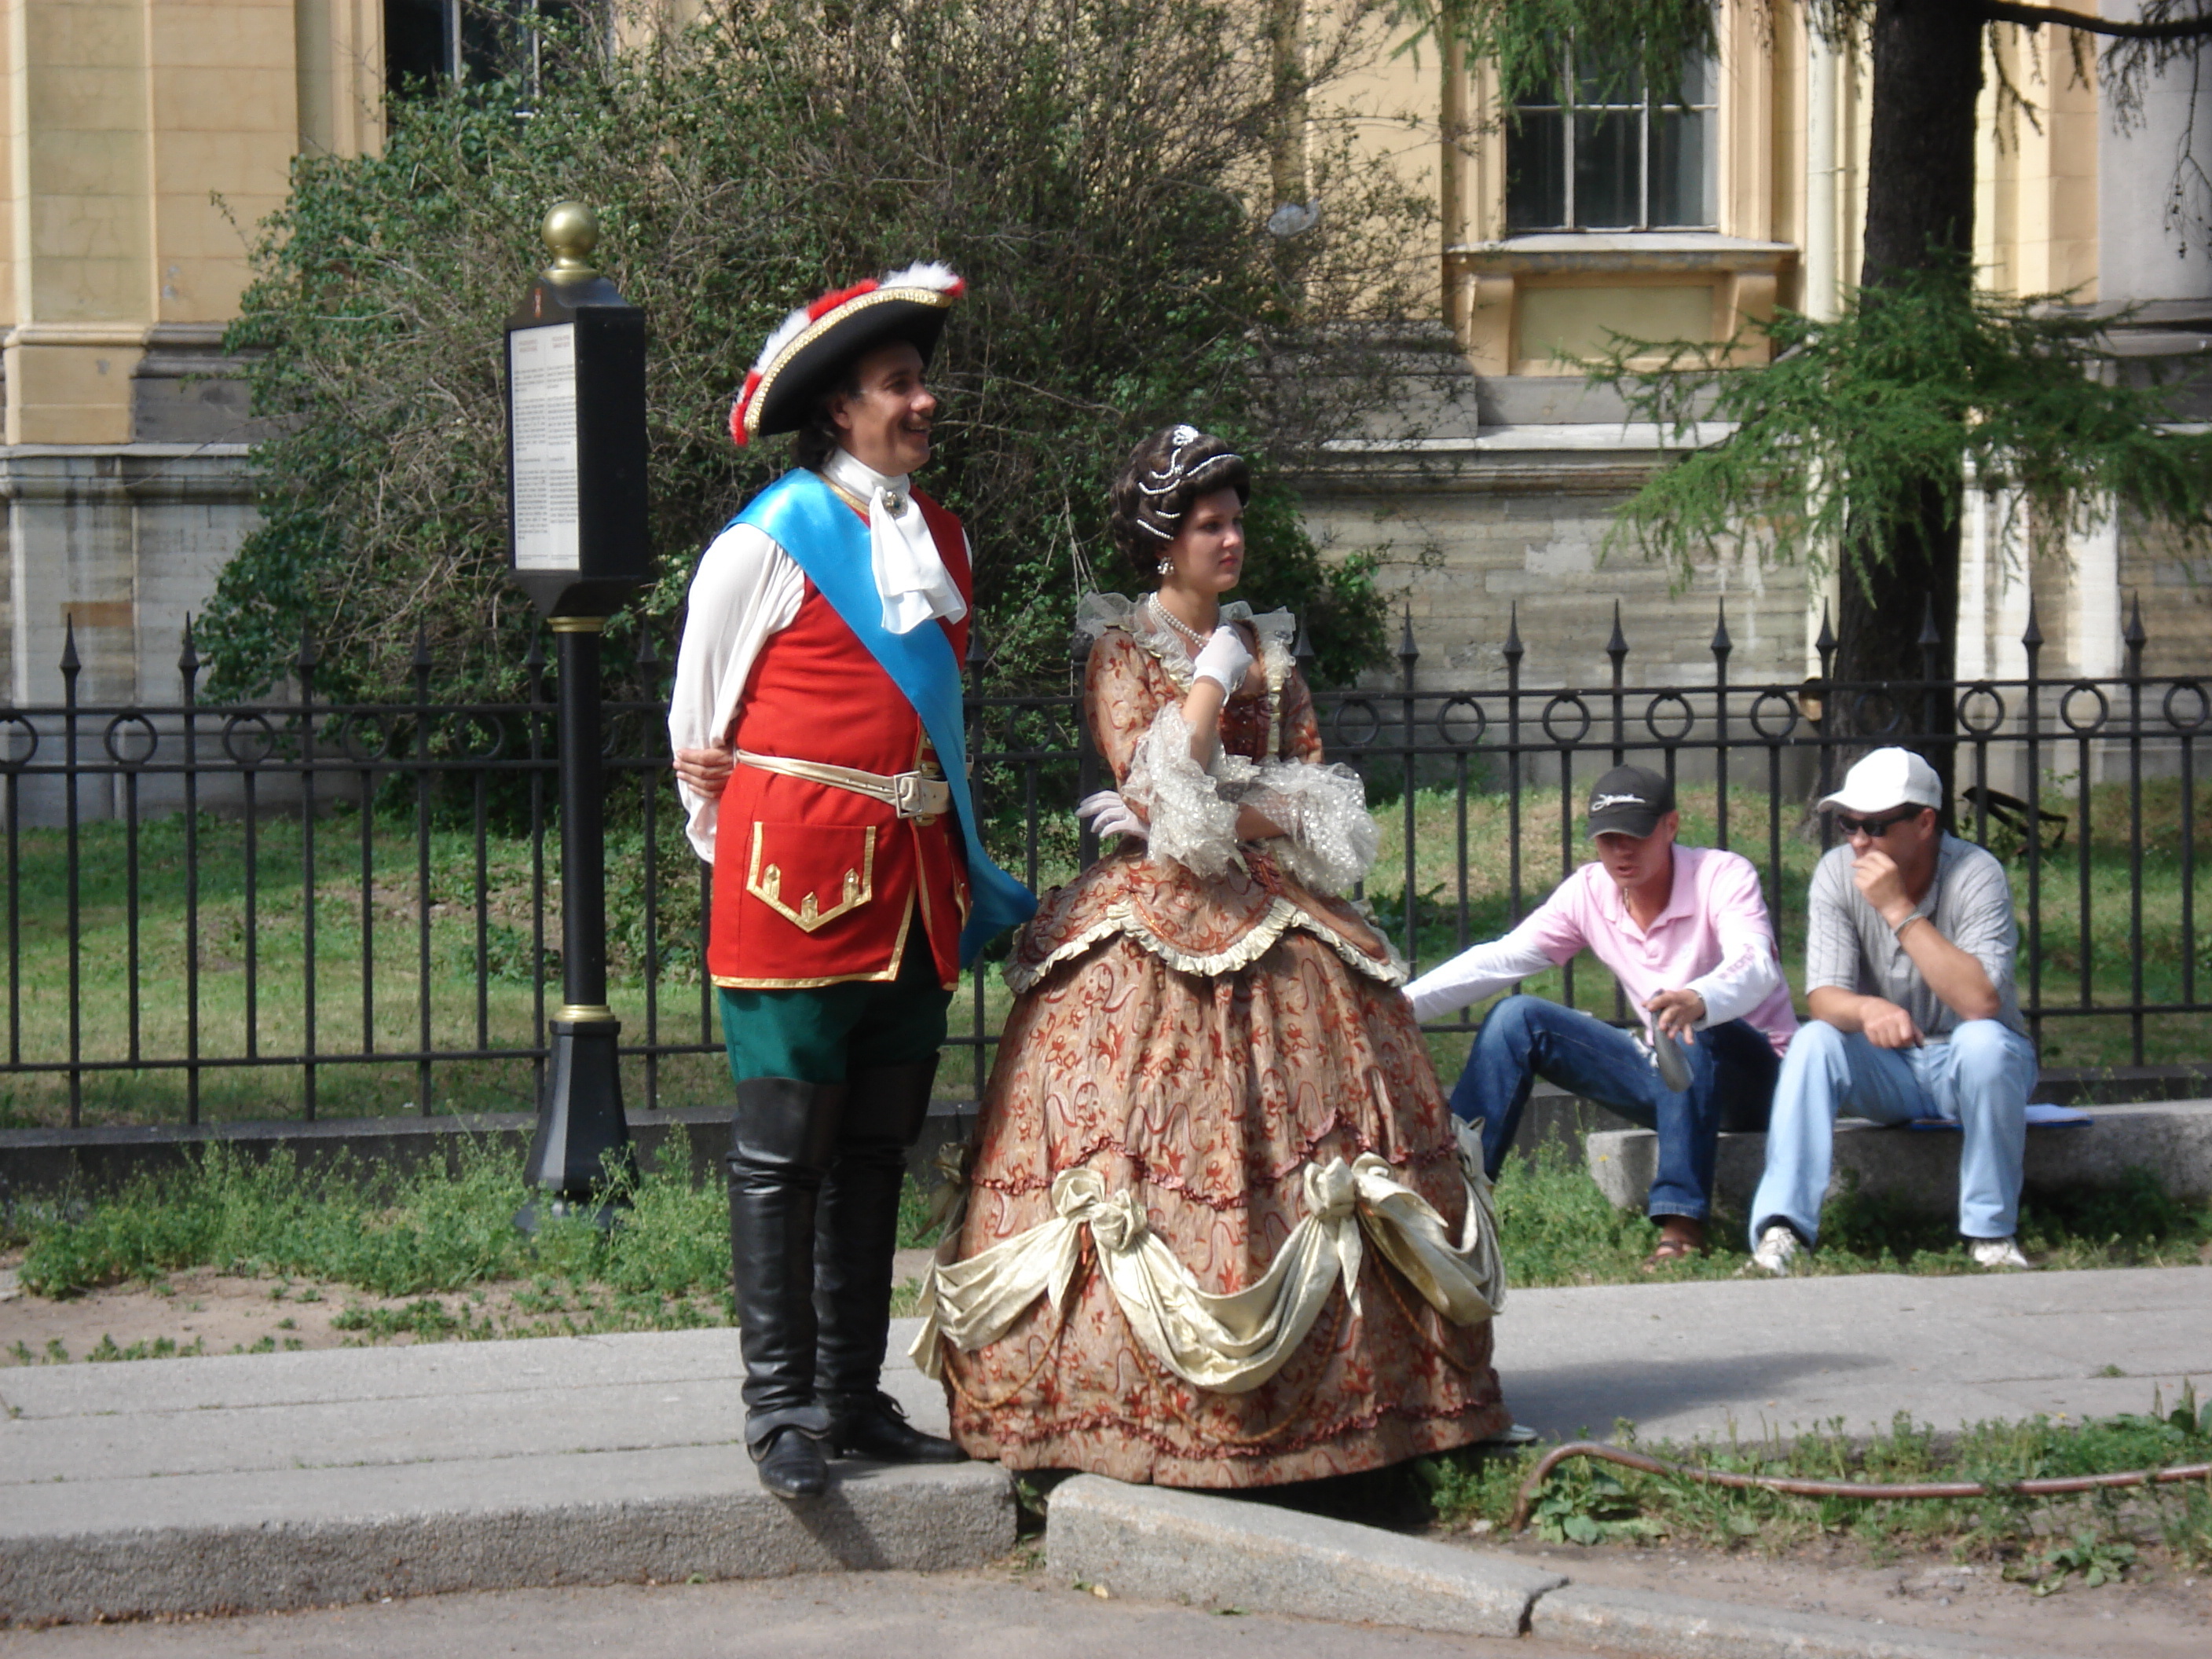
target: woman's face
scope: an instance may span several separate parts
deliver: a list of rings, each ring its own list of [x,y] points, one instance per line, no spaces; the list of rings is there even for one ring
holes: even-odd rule
[[[1172,567],[1160,585],[1212,597],[1226,592],[1238,586],[1244,553],[1243,507],[1236,489],[1225,488],[1200,497],[1188,511],[1175,539],[1167,545],[1164,556]]]

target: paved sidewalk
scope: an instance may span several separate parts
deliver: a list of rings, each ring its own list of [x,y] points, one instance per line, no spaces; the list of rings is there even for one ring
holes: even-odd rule
[[[1840,1416],[1851,1433],[1887,1428],[1898,1412],[1945,1430],[1980,1419],[2147,1412],[2157,1385],[2170,1401],[2183,1378],[2192,1378],[2200,1397],[2212,1398],[2212,1267],[1936,1277],[1875,1275],[1512,1291],[1497,1326],[1496,1363],[1517,1420],[1549,1436],[1609,1437],[1616,1418],[1631,1419],[1645,1438],[1712,1437],[1823,1426]]]
[[[1014,1541],[1009,1483],[994,1466],[894,1470],[850,1467],[831,1500],[797,1511],[759,1492],[735,1437],[740,1368],[734,1332],[707,1331],[0,1370],[0,1619],[286,1607],[427,1591],[658,1578],[764,1576],[847,1568],[945,1570],[1001,1556]],[[1900,1410],[1942,1428],[1986,1417],[2147,1410],[2154,1382],[2170,1397],[2185,1376],[2212,1395],[2212,1268],[1941,1279],[1879,1277],[1514,1291],[1498,1324],[1498,1362],[1516,1418],[1548,1434],[1606,1433],[1625,1415],[1649,1438],[1812,1426],[1841,1416],[1854,1431],[1882,1427]],[[924,1428],[944,1429],[943,1397],[902,1360],[913,1322],[901,1322],[887,1382]]]

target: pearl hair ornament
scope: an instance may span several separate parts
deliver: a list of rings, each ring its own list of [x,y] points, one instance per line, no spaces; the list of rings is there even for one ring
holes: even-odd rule
[[[1186,477],[1184,454],[1203,434],[1195,428],[1186,423],[1173,428],[1169,434],[1172,447],[1164,468],[1149,470],[1138,485],[1140,493],[1150,499],[1164,496],[1187,483],[1192,483],[1210,468],[1220,463],[1243,459],[1226,450],[1201,460]]]
[[[1224,450],[1187,466],[1185,458],[1188,450],[1205,435],[1196,427],[1182,422],[1170,430],[1170,452],[1164,466],[1149,470],[1136,483],[1146,506],[1157,513],[1158,501],[1181,489],[1195,486],[1201,477],[1221,463],[1242,462],[1242,456]],[[1133,518],[1136,526],[1160,541],[1172,542],[1176,532],[1162,526],[1139,514]],[[1163,560],[1158,574],[1167,574],[1171,566]]]

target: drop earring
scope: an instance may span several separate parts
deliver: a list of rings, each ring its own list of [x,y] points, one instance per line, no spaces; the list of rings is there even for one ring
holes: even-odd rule
[[[1174,568],[1172,561],[1164,557],[1158,561],[1156,568],[1158,574],[1164,577],[1172,574]]]

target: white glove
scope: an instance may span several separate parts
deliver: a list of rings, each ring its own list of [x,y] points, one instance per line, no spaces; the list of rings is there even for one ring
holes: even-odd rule
[[[1254,660],[1238,630],[1231,624],[1218,626],[1193,661],[1193,679],[1211,678],[1219,684],[1226,694],[1234,694]]]
[[[1091,820],[1091,829],[1102,840],[1112,836],[1145,837],[1148,828],[1118,792],[1109,790],[1092,794],[1079,803],[1076,810],[1079,819]]]

